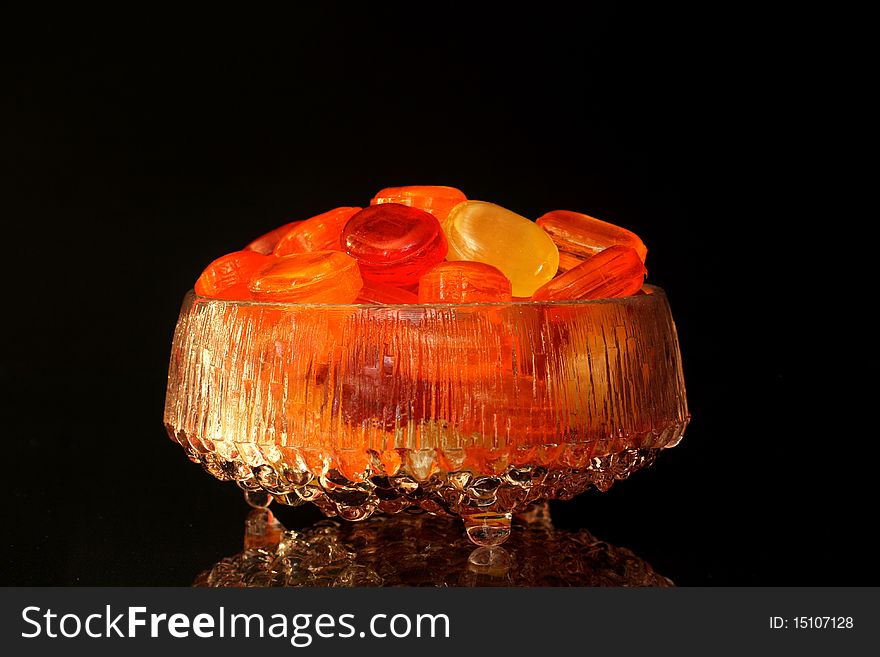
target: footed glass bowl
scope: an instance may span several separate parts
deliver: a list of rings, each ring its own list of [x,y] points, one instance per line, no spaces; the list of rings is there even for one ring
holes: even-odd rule
[[[649,286],[632,297],[590,301],[485,303],[454,305],[332,305],[247,302],[202,298],[191,292],[185,297],[173,340],[164,418],[167,431],[189,456],[217,478],[237,481],[253,505],[315,503],[326,515],[361,521],[377,511],[392,513],[410,509],[463,517],[469,538],[480,546],[498,545],[509,536],[512,514],[541,499],[568,499],[594,486],[601,490],[652,462],[658,451],[678,444],[689,419],[677,337],[666,296],[659,288]]]

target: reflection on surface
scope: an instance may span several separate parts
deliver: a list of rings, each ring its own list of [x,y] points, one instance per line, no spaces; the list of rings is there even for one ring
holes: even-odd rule
[[[618,548],[599,540],[585,530],[567,531],[554,528],[544,505],[515,518],[513,534],[503,548],[475,549],[462,530],[459,518],[401,514],[375,517],[356,523],[325,519],[300,532],[286,530],[267,509],[252,510],[245,523],[244,551],[224,559],[197,577],[194,586],[221,587],[313,586],[330,587],[387,586],[670,586],[674,585],[626,548]]]

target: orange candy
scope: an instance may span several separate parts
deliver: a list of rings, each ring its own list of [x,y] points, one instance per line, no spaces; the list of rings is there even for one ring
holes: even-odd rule
[[[644,265],[637,251],[631,248],[622,246],[612,246],[591,257],[571,270],[553,279],[538,289],[531,298],[536,301],[551,301],[608,298],[634,295],[642,286],[646,272]]]
[[[386,203],[395,203],[409,206],[429,212],[442,223],[454,206],[468,199],[460,190],[453,187],[443,186],[405,186],[403,187],[391,187],[380,190],[371,201],[371,205]]]
[[[342,250],[340,238],[343,227],[352,216],[362,209],[358,207],[342,207],[320,214],[298,223],[280,239],[274,249],[274,254],[278,256],[326,250]]]
[[[275,247],[282,237],[294,227],[301,222],[295,221],[283,225],[270,231],[254,240],[246,246],[243,250],[256,252],[267,255],[272,254]]]
[[[507,301],[511,300],[511,282],[501,271],[494,266],[479,262],[469,261],[450,261],[439,264],[420,278],[418,302],[423,303],[465,303]]]
[[[537,236],[560,255],[554,278],[535,290],[533,297],[511,295],[513,283],[502,270],[469,254],[457,261],[440,222],[458,216],[473,206],[498,207],[468,200],[460,190],[445,186],[406,186],[381,189],[366,208],[340,207],[304,220],[287,223],[255,239],[243,249],[218,258],[205,269],[194,286],[197,294],[215,298],[310,303],[350,303],[375,304],[458,303],[586,299],[623,296],[638,293],[645,275],[644,262],[647,250],[638,236],[625,229],[581,213],[562,210],[548,212],[531,225]],[[487,241],[490,249],[500,253],[519,253],[521,243],[503,245],[510,232],[500,231]],[[481,231],[486,221],[479,221]]]
[[[357,263],[353,258],[339,251],[326,250],[309,253],[294,254],[279,258],[274,258],[251,278],[248,288],[256,300],[274,302],[347,304],[355,301],[363,285]]]
[[[194,289],[197,295],[208,297],[232,300],[244,300],[253,297],[247,287],[248,281],[255,272],[268,263],[272,262],[275,258],[250,250],[232,252],[220,257],[208,265],[195,284]]]
[[[559,265],[557,271],[557,276],[570,270],[582,263],[583,259],[566,252],[560,251],[559,254]]]
[[[617,245],[632,248],[637,252],[641,261],[645,261],[647,249],[640,238],[632,232],[620,227],[584,214],[565,210],[557,210],[546,213],[535,222],[550,235],[560,252],[566,252],[582,259],[588,258],[609,247]]]

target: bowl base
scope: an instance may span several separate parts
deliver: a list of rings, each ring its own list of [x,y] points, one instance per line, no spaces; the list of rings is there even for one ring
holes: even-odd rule
[[[494,547],[500,545],[508,539],[511,533],[512,513],[487,512],[489,513],[476,513],[463,516],[464,523],[467,536],[474,544],[484,547]]]
[[[305,471],[293,473],[283,465],[262,464],[249,466],[237,458],[220,463],[216,453],[206,454],[190,453],[191,458],[201,463],[208,472],[219,478],[232,479],[244,490],[245,501],[254,508],[265,508],[273,501],[290,507],[312,501],[327,517],[337,516],[348,521],[363,521],[377,512],[392,514],[403,513],[459,516],[464,521],[465,533],[474,545],[494,548],[510,538],[513,514],[540,514],[532,505],[545,500],[569,499],[592,488],[605,492],[617,480],[625,479],[634,471],[652,464],[660,449],[625,449],[612,455],[586,459],[580,462],[558,462],[548,467],[540,465],[509,465],[496,475],[481,475],[468,470],[436,472],[425,478],[417,478],[402,467],[394,475],[369,474],[358,480],[349,479],[336,469],[329,469],[317,478]]]

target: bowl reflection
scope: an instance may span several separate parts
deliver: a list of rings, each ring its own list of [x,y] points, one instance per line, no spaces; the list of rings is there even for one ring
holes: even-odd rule
[[[513,524],[520,525],[503,548],[477,548],[462,534],[454,518],[404,514],[374,517],[356,524],[325,519],[301,531],[286,530],[268,509],[254,509],[245,521],[244,551],[223,559],[195,579],[194,587],[362,587],[399,586],[458,587],[488,586],[539,587],[561,586],[666,587],[674,585],[671,580],[655,572],[650,565],[625,548],[616,547],[598,539],[584,529],[570,531],[554,528],[545,505],[539,505],[516,517]]]

